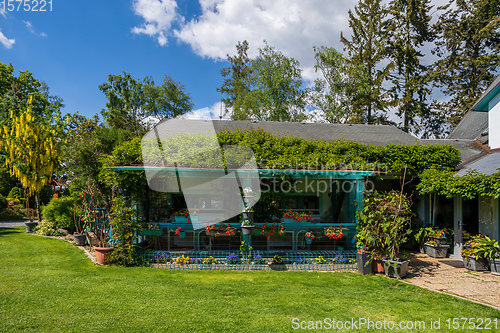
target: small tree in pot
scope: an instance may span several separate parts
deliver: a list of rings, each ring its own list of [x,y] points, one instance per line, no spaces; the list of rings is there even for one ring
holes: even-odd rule
[[[411,211],[411,200],[401,191],[392,191],[388,192],[375,192],[364,200],[364,209],[357,212],[358,223],[357,245],[371,252],[370,262],[375,258],[385,258],[385,269],[387,275],[392,276],[403,277],[406,273],[408,261],[398,259],[400,245],[406,241],[410,233],[411,219],[413,215]]]

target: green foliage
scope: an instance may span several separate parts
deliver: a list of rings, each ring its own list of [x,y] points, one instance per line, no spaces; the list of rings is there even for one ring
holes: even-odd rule
[[[446,120],[452,127],[458,124],[463,115],[470,109],[497,74],[498,66],[500,66],[500,35],[497,31],[500,27],[500,2],[489,0],[449,0],[447,5],[439,8],[445,11],[441,14],[434,28],[438,35],[436,47],[433,51],[437,56],[439,60],[435,63],[432,75],[435,82],[450,99],[436,105]]]
[[[71,197],[62,197],[60,198],[53,198],[42,210],[43,219],[44,219],[53,224],[53,226],[57,228],[61,228],[70,230],[74,230],[75,226],[74,219],[74,199]],[[79,210],[75,213],[79,214]]]
[[[388,22],[387,17],[387,9],[381,4],[382,0],[360,0],[354,9],[354,14],[349,9],[349,25],[352,31],[350,40],[341,33],[341,40],[348,52],[348,56],[349,62],[353,69],[352,72],[357,74],[356,80],[358,87],[353,100],[354,108],[358,113],[358,122],[371,124],[374,123],[387,122],[386,115],[388,105],[387,101],[388,97],[383,86],[384,82],[388,78],[389,72],[393,65],[392,63],[382,65],[383,60],[387,58],[387,38],[385,28]]]
[[[498,242],[489,238],[489,237],[485,236],[484,238],[480,238],[476,243],[472,243],[472,252],[475,257],[481,259],[481,258],[486,259],[500,259],[500,248]]]
[[[401,244],[407,241],[407,237],[410,233],[410,225],[413,214],[411,211],[411,201],[403,192],[391,191],[389,192],[376,192],[371,196],[366,197],[363,204],[364,208],[357,211],[358,224],[356,228],[358,232],[356,236],[357,246],[372,253],[372,258],[387,258],[394,259],[399,252],[399,248]]]
[[[8,195],[7,194],[7,198],[12,198],[19,199],[24,198],[24,195],[22,189],[18,187],[13,187],[10,191]]]
[[[111,262],[121,265],[131,266],[135,264],[135,249],[133,243],[135,239],[136,230],[141,226],[137,223],[136,212],[132,207],[127,207],[125,204],[125,199],[122,197],[116,197],[113,201],[110,224],[112,228],[112,238],[115,249],[110,257]]]
[[[0,212],[1,212],[7,208],[8,206],[8,202],[7,200],[4,196],[0,194]]]
[[[166,118],[171,118],[185,113],[191,110],[193,106],[190,96],[184,92],[185,88],[180,82],[176,82],[169,76],[165,76],[162,85],[156,85],[151,77],[146,77],[142,80],[133,79],[130,74],[123,72],[123,75],[108,75],[108,82],[102,84],[98,87],[106,96],[108,100],[106,104],[107,110],[103,110],[102,114],[107,124],[112,128],[127,129],[135,135],[140,135],[148,128],[148,124],[143,123],[149,117],[153,117],[159,120]]]
[[[486,196],[496,198],[500,197],[500,167],[497,172],[491,175],[480,174],[475,170],[468,170],[464,176],[454,176],[452,172],[432,169],[427,170],[421,173],[420,178],[420,182],[416,188],[422,194],[435,193],[439,195],[446,195],[449,199],[455,195],[460,195],[466,199],[472,199],[478,196]]]
[[[429,0],[404,1],[400,0],[392,0],[389,5],[389,12],[391,16],[388,27],[389,57],[395,65],[394,70],[391,74],[392,84],[391,92],[397,111],[397,115],[403,119],[401,128],[405,131],[423,135],[427,137],[440,134],[441,127],[432,127],[429,121],[431,111],[426,102],[426,95],[430,90],[427,86],[426,77],[427,67],[422,64],[421,60],[424,56],[421,51],[422,46],[427,42],[431,42],[433,38],[429,24],[431,17],[429,13],[430,9]]]
[[[26,219],[25,209],[23,209],[23,207],[19,205],[14,205],[16,206],[10,206],[3,210],[0,210],[0,221],[23,220]]]
[[[35,227],[33,231],[35,234],[47,236],[64,236],[64,233],[58,230],[56,230],[57,227],[55,222],[47,220],[43,220],[39,222],[38,223],[36,227]]]

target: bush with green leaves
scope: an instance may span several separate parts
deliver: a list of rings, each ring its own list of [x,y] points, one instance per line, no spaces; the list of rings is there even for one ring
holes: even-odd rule
[[[5,211],[3,210],[7,209],[8,205],[8,201],[7,200],[4,196],[0,194],[0,212]]]
[[[411,201],[403,192],[393,191],[387,192],[374,192],[372,196],[367,196],[364,201],[363,209],[357,211],[358,222],[356,239],[358,248],[362,248],[372,253],[372,258],[386,258],[395,259],[401,245],[408,240],[408,236],[411,232],[411,219],[413,215],[411,208]]]
[[[54,227],[59,228],[67,229],[73,231],[75,227],[74,220],[74,199],[71,197],[63,197],[59,198],[53,198],[42,210],[43,219],[44,219],[54,224]],[[78,210],[76,213],[78,214]]]
[[[112,237],[115,250],[113,252],[110,256],[110,262],[126,266],[132,266],[136,264],[135,259],[135,249],[133,242],[135,239],[136,230],[139,228],[139,224],[137,223],[136,212],[132,207],[127,207],[124,198],[120,196],[113,199],[113,203],[111,213],[110,225],[112,229]]]
[[[34,229],[33,231],[35,234],[47,236],[64,236],[64,233],[58,230],[56,230],[56,227],[54,223],[50,221],[46,220],[42,220]]]
[[[20,199],[24,197],[22,189],[18,187],[13,187],[10,191],[7,197],[7,198],[16,199]]]

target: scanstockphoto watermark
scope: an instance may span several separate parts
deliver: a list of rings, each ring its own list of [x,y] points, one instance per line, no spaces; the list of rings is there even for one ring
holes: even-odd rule
[[[309,163],[294,163],[274,164],[270,164],[268,160],[260,160],[256,162],[260,170],[275,171],[280,171],[280,173],[292,175],[304,171],[311,175],[327,175],[333,171],[364,172],[383,173],[387,173],[389,169],[386,163],[370,163],[362,162],[340,163],[321,163],[318,158],[314,161]]]
[[[303,178],[294,180],[283,180],[272,177],[264,177],[260,179],[261,193],[267,193],[271,192],[278,193],[316,193],[316,195],[324,193],[348,193],[357,192],[361,183],[363,184],[363,192],[372,193],[375,188],[375,184],[369,179],[365,180],[359,179],[353,180],[349,179],[343,180],[336,179],[332,177],[325,179],[320,179],[304,176]]]
[[[363,332],[371,330],[383,331],[396,330],[437,330],[441,329],[441,321],[439,318],[436,320],[431,319],[428,321],[402,321],[374,320],[367,318],[352,318],[349,320],[338,320],[334,318],[324,318],[323,320],[311,321],[305,321],[298,318],[292,318],[292,329],[297,330],[346,330],[361,331]]]

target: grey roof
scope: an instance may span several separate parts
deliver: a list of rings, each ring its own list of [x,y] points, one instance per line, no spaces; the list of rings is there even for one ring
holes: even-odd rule
[[[465,161],[474,157],[475,156],[488,150],[486,146],[480,144],[473,140],[449,139],[421,139],[420,143],[424,145],[439,144],[449,144],[458,149],[461,155],[461,160]]]
[[[485,91],[481,96],[471,108],[471,110],[480,111],[488,111],[487,105],[493,96],[489,96],[500,86],[500,76],[497,76],[495,80],[489,85]]]
[[[384,146],[388,144],[413,144],[418,143],[417,138],[393,126],[387,125],[340,124],[314,123],[282,122],[262,121],[264,122],[242,121],[228,121],[212,120],[217,133],[223,129],[228,129],[233,130],[250,128],[255,129],[261,129],[274,135],[281,136],[290,136],[308,139],[328,141],[340,139],[340,140],[351,141],[380,146]]]
[[[458,139],[479,140],[482,142],[487,142],[488,122],[488,113],[486,112],[469,110],[460,122],[450,134],[447,139]]]
[[[496,150],[484,155],[483,157],[463,167],[455,176],[461,176],[465,175],[468,170],[474,169],[478,172],[483,174],[490,175],[497,172],[500,167],[500,151]]]

